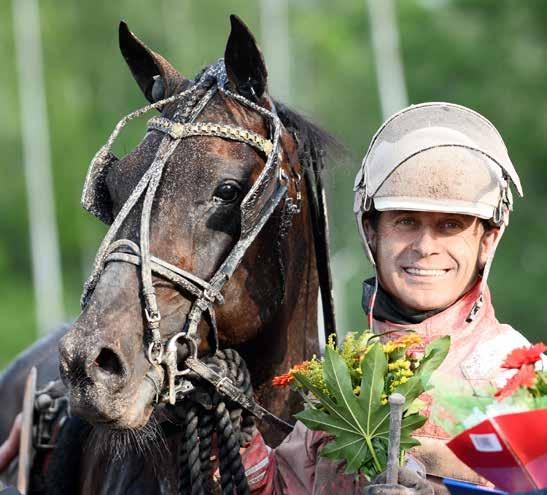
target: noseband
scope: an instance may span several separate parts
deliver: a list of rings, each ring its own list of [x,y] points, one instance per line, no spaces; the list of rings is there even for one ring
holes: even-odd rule
[[[218,349],[218,332],[215,319],[214,304],[224,302],[222,290],[233,274],[248,249],[287,192],[287,176],[280,167],[282,151],[280,143],[281,123],[277,114],[226,88],[226,76],[224,64],[222,60],[208,68],[190,89],[137,110],[120,121],[106,143],[97,153],[91,163],[82,194],[82,206],[105,221],[97,184],[105,176],[109,163],[116,159],[110,151],[115,140],[127,122],[151,110],[182,99],[188,99],[187,104],[178,106],[172,118],[156,117],[148,121],[148,129],[158,131],[164,134],[152,163],[138,183],[112,223],[99,248],[92,273],[85,284],[81,300],[82,308],[86,306],[106,265],[113,262],[126,262],[140,267],[147,332],[147,358],[159,375],[160,384],[153,380],[158,393],[157,400],[173,404],[190,390],[191,384],[182,377],[191,370],[214,385],[218,390],[234,399],[260,418],[266,411],[241,394],[226,378],[222,378],[196,357],[200,339],[197,326],[206,315],[213,333],[215,350]],[[150,251],[150,224],[152,205],[167,161],[181,140],[193,136],[212,136],[239,142],[252,146],[268,158],[263,170],[241,203],[241,232],[238,240],[213,276],[208,281],[152,255]],[[217,92],[226,95],[263,116],[268,122],[270,137],[266,138],[246,129],[225,124],[194,122]],[[161,317],[152,280],[152,273],[166,280],[194,298],[184,329],[166,341],[162,341],[160,331]],[[140,228],[140,246],[128,239],[113,240],[128,215],[144,194]],[[185,363],[188,368],[182,371],[177,368],[177,343],[187,344],[190,354]]]

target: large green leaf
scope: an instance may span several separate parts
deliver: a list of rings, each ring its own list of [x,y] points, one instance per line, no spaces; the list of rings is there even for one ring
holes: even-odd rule
[[[356,435],[355,429],[348,425],[346,421],[332,415],[319,410],[310,408],[300,412],[295,415],[296,418],[306,424],[307,427],[313,430],[318,430],[325,431],[334,435],[338,435],[349,434]]]
[[[349,474],[357,472],[361,468],[363,464],[372,459],[372,455],[362,437],[357,435],[348,435],[344,434],[337,437],[335,441],[330,442],[323,447],[321,451],[321,456],[336,460],[346,460],[345,472]]]
[[[323,364],[323,370],[325,382],[328,388],[335,397],[337,402],[347,413],[346,417],[351,420],[357,431],[364,435],[365,431],[362,427],[361,422],[366,410],[362,409],[354,393],[350,375],[347,365],[341,356],[335,351],[327,347]]]
[[[337,406],[337,405],[329,396],[313,385],[311,381],[306,376],[301,373],[295,373],[294,377],[296,381],[300,383],[301,385],[314,394],[321,404],[332,416],[345,422],[348,426],[352,427],[352,423],[347,411],[343,408]]]

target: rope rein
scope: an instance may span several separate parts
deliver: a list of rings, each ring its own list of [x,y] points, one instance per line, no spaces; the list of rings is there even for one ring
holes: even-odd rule
[[[248,495],[250,491],[239,449],[248,444],[256,431],[256,421],[254,417],[239,406],[220,395],[215,388],[203,384],[194,402],[192,395],[177,408],[181,429],[185,435],[179,446],[178,458],[179,476],[178,494],[204,495],[211,492],[214,484],[212,457],[213,449],[213,436],[216,432],[218,465],[220,477],[220,483],[223,495]],[[250,399],[253,394],[250,375],[244,361],[238,353],[231,349],[225,349],[204,361],[221,375],[230,380]]]

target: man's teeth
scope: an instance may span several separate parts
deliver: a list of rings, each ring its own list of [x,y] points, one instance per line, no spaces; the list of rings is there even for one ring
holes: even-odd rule
[[[436,276],[442,276],[446,274],[448,270],[440,269],[426,269],[414,268],[410,267],[408,268],[404,268],[405,272],[406,272],[412,275],[425,276],[435,277]]]

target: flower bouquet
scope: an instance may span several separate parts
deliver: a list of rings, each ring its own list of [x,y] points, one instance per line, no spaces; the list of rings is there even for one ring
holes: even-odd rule
[[[387,465],[390,409],[387,397],[396,391],[405,397],[401,429],[400,450],[401,458],[405,450],[420,443],[410,435],[424,424],[427,418],[419,414],[424,404],[418,398],[426,389],[431,376],[447,355],[450,342],[449,337],[442,337],[430,343],[423,352],[422,338],[412,333],[383,343],[378,340],[379,335],[365,332],[348,334],[341,346],[337,347],[332,336],[327,343],[325,355],[320,359],[315,358],[293,367],[287,374],[276,377],[273,382],[276,386],[290,386],[304,396],[307,407],[295,416],[310,429],[325,431],[333,437],[321,451],[322,456],[333,459],[346,461],[346,473],[362,472],[369,480],[385,470]]]
[[[482,397],[459,394],[449,387],[436,387],[434,395],[434,406],[431,419],[451,435],[456,435],[447,445],[463,462],[501,489],[511,492],[526,491],[547,487],[547,372],[541,363],[542,355],[547,350],[547,346],[540,344],[513,350],[506,358],[501,367],[516,371],[504,386]]]

